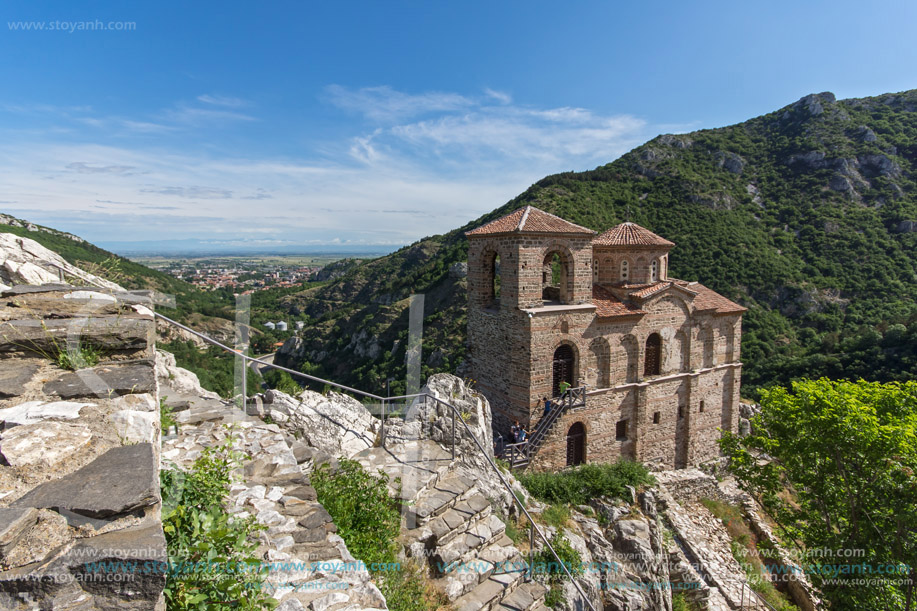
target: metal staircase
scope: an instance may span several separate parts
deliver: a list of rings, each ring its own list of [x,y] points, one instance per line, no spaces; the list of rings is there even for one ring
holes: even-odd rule
[[[568,389],[561,397],[552,400],[552,409],[538,421],[535,429],[526,441],[520,443],[508,444],[505,448],[505,458],[509,463],[511,469],[522,469],[526,467],[537,452],[561,415],[569,409],[585,406],[586,402],[586,386]]]

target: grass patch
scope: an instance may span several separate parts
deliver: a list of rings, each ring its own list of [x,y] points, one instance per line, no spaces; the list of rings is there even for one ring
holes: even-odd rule
[[[674,593],[672,599],[672,611],[701,611],[699,607],[694,603],[688,600],[684,593]]]
[[[531,494],[541,501],[554,504],[586,505],[592,499],[604,496],[619,498],[630,498],[626,486],[639,487],[653,483],[653,478],[642,464],[626,460],[621,460],[613,464],[585,464],[557,473],[546,472],[529,474],[523,473],[518,478]]]
[[[60,347],[57,352],[56,363],[61,369],[76,370],[96,366],[101,360],[101,352],[90,344],[80,342],[76,348],[71,350],[68,346]]]
[[[788,601],[785,595],[779,591],[769,579],[770,575],[761,558],[770,558],[773,550],[764,542],[759,542],[745,520],[743,513],[738,507],[716,500],[705,498],[699,501],[723,523],[731,539],[731,550],[734,557],[744,569],[751,588],[778,611],[798,611],[798,607]]]
[[[179,569],[170,572],[164,591],[167,609],[171,611],[202,611],[224,605],[245,611],[257,611],[274,608],[277,603],[262,587],[267,569],[254,554],[258,546],[257,533],[265,528],[257,523],[254,516],[238,517],[227,514],[221,502],[229,495],[232,470],[238,465],[239,455],[232,452],[229,439],[224,445],[206,448],[187,472],[176,469],[165,469],[160,472],[162,495],[162,519],[170,565]]]
[[[331,516],[352,555],[371,567],[373,562],[397,567],[401,570],[379,570],[371,572],[392,611],[429,611],[437,609],[445,603],[445,599],[433,589],[426,579],[421,568],[412,564],[399,564],[397,539],[400,532],[400,504],[389,495],[384,476],[374,477],[365,471],[357,460],[341,460],[339,469],[333,472],[326,463],[312,474],[312,484],[316,491],[318,500]]]
[[[166,404],[166,400],[164,397],[160,399],[160,415],[161,433],[166,434],[171,426],[175,426],[177,431],[178,423],[172,414],[172,410]]]
[[[543,522],[548,525],[556,528],[560,528],[564,527],[570,518],[570,510],[568,506],[560,504],[551,504],[542,512],[541,517]]]
[[[549,588],[545,601],[546,606],[553,608],[561,607],[566,603],[565,598],[561,584],[567,579],[564,569],[546,546],[534,555],[532,562],[532,572],[545,580]],[[583,573],[582,558],[562,533],[558,532],[551,538],[550,543],[562,563],[574,577]]]

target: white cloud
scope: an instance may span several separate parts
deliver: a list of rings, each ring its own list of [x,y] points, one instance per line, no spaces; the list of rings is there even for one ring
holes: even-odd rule
[[[489,88],[485,88],[484,92],[488,97],[492,98],[498,102],[502,104],[510,104],[512,101],[512,97],[507,93],[495,90]]]
[[[361,113],[371,119],[388,121],[401,119],[429,113],[453,111],[471,107],[474,103],[471,99],[459,94],[443,92],[428,92],[421,94],[409,94],[397,91],[388,86],[367,87],[355,90],[351,90],[338,85],[332,85],[325,88],[331,102],[340,108]]]
[[[213,94],[198,95],[197,100],[203,103],[211,105],[233,108],[240,108],[248,105],[247,101],[240,98]]]
[[[560,171],[589,168],[610,161],[645,139],[650,129],[639,117],[606,115],[584,108],[536,108],[515,103],[508,94],[488,88],[476,96],[445,92],[405,93],[386,86],[355,89],[331,86],[325,92],[331,104],[373,120],[370,128],[353,128],[344,140],[324,142],[296,157],[270,153],[253,155],[245,148],[188,146],[190,137],[206,133],[208,142],[220,143],[222,134],[256,118],[238,111],[245,101],[209,94],[162,112],[156,120],[99,117],[100,125],[81,124],[84,141],[101,141],[111,127],[122,129],[108,144],[64,144],[52,135],[18,135],[17,140],[0,141],[0,180],[6,197],[34,220],[79,233],[90,239],[115,241],[173,238],[273,239],[315,244],[332,242],[401,244],[458,227],[502,204],[545,175]],[[154,134],[156,145],[138,145],[123,136],[133,132]]]

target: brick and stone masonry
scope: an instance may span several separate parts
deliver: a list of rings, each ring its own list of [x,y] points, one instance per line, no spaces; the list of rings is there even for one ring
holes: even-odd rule
[[[495,430],[506,436],[514,419],[531,430],[541,417],[540,398],[557,396],[560,381],[588,388],[585,406],[569,410],[557,421],[533,461],[532,468],[553,470],[584,461],[609,462],[625,457],[663,467],[680,468],[717,458],[720,430],[737,431],[740,382],[741,307],[700,284],[668,277],[669,253],[675,244],[633,223],[624,223],[599,234],[533,207],[528,206],[468,232],[468,331],[472,376],[493,407]]]

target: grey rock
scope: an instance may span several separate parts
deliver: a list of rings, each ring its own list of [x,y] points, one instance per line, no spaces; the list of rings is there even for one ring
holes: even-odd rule
[[[867,126],[863,125],[865,126],[860,126],[857,130],[857,136],[861,141],[870,143],[876,141],[877,137],[874,131]]]
[[[93,406],[93,403],[62,401],[48,402],[40,401],[30,401],[13,407],[0,410],[0,422],[4,423],[7,428],[11,426],[33,424],[50,419],[77,419],[82,407]]]
[[[733,174],[740,175],[744,169],[745,161],[741,156],[731,152],[717,152],[715,156],[717,166],[724,169]]]
[[[854,191],[853,185],[848,177],[840,174],[836,174],[830,178],[828,187],[835,191],[847,193]]]
[[[71,291],[74,287],[70,285],[61,283],[48,283],[40,285],[30,285],[22,284],[14,286],[4,291],[0,292],[0,297],[11,297],[21,295],[50,292],[67,291]]]
[[[917,221],[913,220],[904,220],[897,225],[896,230],[899,233],[908,233],[917,232]]]
[[[88,517],[101,518],[122,514],[157,503],[159,499],[158,472],[152,445],[147,442],[133,445],[113,448],[84,467],[60,479],[40,485],[13,503],[14,507],[63,508]]]
[[[0,398],[6,398],[18,396],[25,392],[25,386],[32,378],[39,368],[37,363],[19,362],[6,362],[0,370]]]
[[[110,599],[156,601],[165,585],[167,553],[166,544],[161,525],[155,524],[148,526],[120,530],[80,540],[62,559],[68,570],[87,592]],[[91,579],[97,568],[89,565],[96,562],[114,562],[114,568],[105,571],[124,575],[123,582]]]
[[[54,467],[88,444],[93,436],[90,427],[80,424],[53,422],[42,422],[34,424],[20,425],[4,431],[0,439],[0,452],[9,465],[16,467],[22,467],[34,465],[43,465],[47,467]]]
[[[0,353],[23,353],[43,357],[50,355],[56,355],[61,345],[66,346],[77,341],[91,345],[104,353],[131,352],[146,348],[153,340],[154,325],[148,320],[139,318],[119,317],[106,317],[98,318],[83,317],[78,318],[43,320],[30,319],[7,321],[0,325]]]
[[[109,365],[86,369],[64,374],[44,385],[43,390],[46,394],[59,396],[63,398],[73,398],[94,396],[105,397],[135,393],[147,393],[155,391],[155,379],[152,361],[125,365]]]
[[[160,415],[156,413],[131,410],[121,410],[111,415],[111,421],[121,439],[125,442],[154,442],[156,437]]]
[[[862,167],[864,174],[869,177],[880,176],[894,178],[900,176],[901,172],[900,166],[886,155],[880,154],[860,156],[857,160]]]
[[[449,277],[458,279],[467,277],[468,269],[467,262],[458,262],[453,264],[449,268]]]
[[[825,154],[820,151],[810,151],[806,153],[791,156],[788,161],[788,165],[801,165],[805,168],[810,170],[819,169],[826,167]]]
[[[1,562],[7,553],[31,527],[37,523],[39,512],[33,508],[0,508],[0,560]]]

